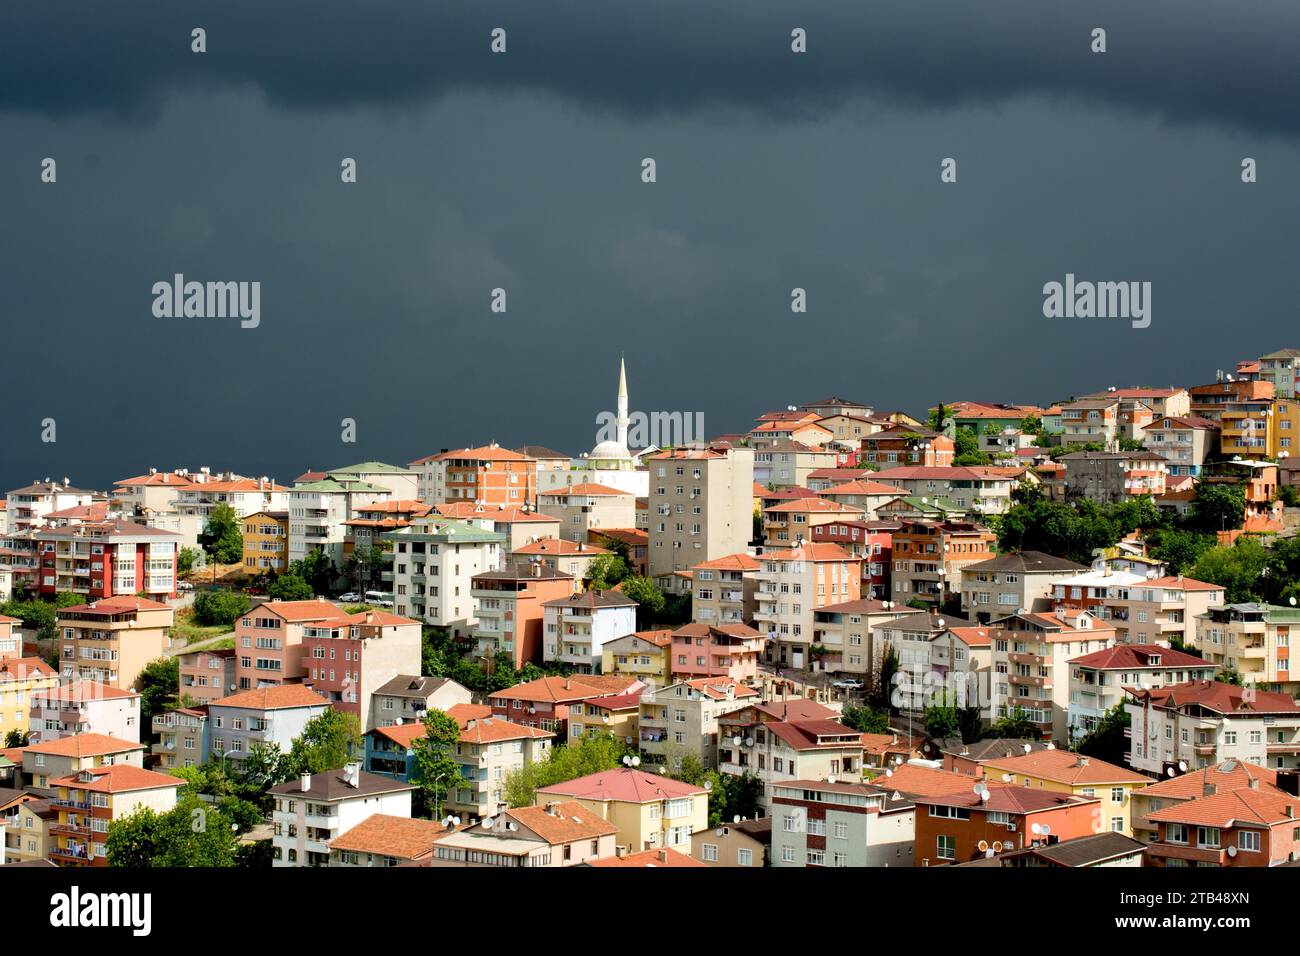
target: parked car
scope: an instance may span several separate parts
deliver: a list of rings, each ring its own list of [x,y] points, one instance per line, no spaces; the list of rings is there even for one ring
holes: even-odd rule
[[[194,585],[187,581],[178,581],[176,587],[178,592],[192,592],[194,589]]]
[[[362,601],[362,596],[354,591],[340,595],[339,600],[344,603],[358,603]]]
[[[858,690],[864,687],[864,682],[854,679],[843,679],[833,683],[833,687],[843,690]]]

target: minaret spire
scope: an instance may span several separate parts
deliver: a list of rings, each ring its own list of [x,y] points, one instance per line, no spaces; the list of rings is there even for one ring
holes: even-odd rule
[[[624,448],[628,448],[627,444],[629,419],[628,414],[628,397],[625,364],[624,358],[621,353],[620,361],[619,388],[617,398],[617,440]]]

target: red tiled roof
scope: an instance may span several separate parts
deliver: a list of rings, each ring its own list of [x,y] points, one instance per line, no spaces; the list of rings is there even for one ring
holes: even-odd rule
[[[128,764],[115,764],[108,766],[90,768],[50,781],[51,786],[103,793],[113,793],[184,786],[185,781],[177,777],[148,770]],[[92,779],[88,781],[81,779],[88,774]]]
[[[1221,714],[1276,713],[1300,713],[1300,708],[1288,694],[1245,688],[1217,681],[1198,681],[1142,690],[1128,689],[1139,700],[1149,700],[1155,706],[1173,708],[1196,704]]]
[[[662,775],[648,773],[634,768],[619,768],[595,773],[569,781],[539,788],[537,794],[554,794],[585,799],[640,803],[707,794],[706,788],[687,784]]]
[[[1206,768],[1198,769],[1153,783],[1142,790],[1142,796],[1166,799],[1187,799],[1205,796],[1206,786],[1213,786],[1218,794],[1250,787],[1253,781],[1258,781],[1261,788],[1272,788],[1276,783],[1276,771],[1232,758]]]
[[[705,864],[670,848],[662,848],[647,850],[622,857],[609,857],[589,862],[594,867],[705,867]]]
[[[1187,800],[1149,814],[1148,819],[1153,822],[1170,822],[1229,828],[1241,823],[1269,825],[1296,820],[1300,805],[1300,798],[1274,788],[1255,790],[1248,788],[1239,788],[1228,792]]]
[[[761,566],[761,561],[743,552],[724,556],[694,565],[691,570],[697,571],[702,569],[707,570],[749,571],[758,570]]]
[[[1211,663],[1200,657],[1157,644],[1121,644],[1068,660],[1070,664],[1086,668],[1127,670],[1146,668],[1164,668],[1213,667]],[[1157,657],[1159,662],[1152,663]]]
[[[514,550],[513,555],[550,555],[571,556],[576,555],[593,557],[610,553],[609,550],[588,544],[580,544],[566,539],[548,538],[539,539],[522,546]]]
[[[51,741],[30,745],[25,748],[27,752],[54,756],[83,757],[122,753],[145,749],[143,744],[103,734],[91,733],[84,733],[61,738]]]
[[[328,706],[329,701],[318,693],[303,684],[285,684],[245,691],[212,701],[209,706],[214,707],[233,707],[260,711],[313,706]]]
[[[1133,771],[1095,758],[1087,757],[1061,749],[1045,749],[1008,758],[1002,757],[988,759],[981,762],[986,768],[990,767],[1015,774],[1040,778],[1075,786],[1093,784],[1148,783],[1150,778]]]
[[[419,858],[431,852],[433,844],[449,831],[437,821],[375,813],[329,842],[331,850],[368,853],[408,860]]]
[[[844,561],[861,560],[855,558],[837,544],[826,542],[806,542],[800,547],[792,549],[773,552],[765,552],[759,555],[760,560],[787,561],[798,561],[802,560],[817,561]]]
[[[539,497],[576,495],[581,496],[622,496],[635,497],[632,492],[628,492],[623,490],[591,482],[586,482],[577,484],[560,487],[539,493]]]
[[[558,845],[579,840],[591,839],[618,833],[617,828],[603,819],[600,815],[574,800],[560,800],[537,806],[507,810],[506,815],[531,830],[551,845]]]

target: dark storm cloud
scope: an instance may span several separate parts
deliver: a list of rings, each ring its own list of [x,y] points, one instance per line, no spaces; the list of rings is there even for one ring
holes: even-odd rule
[[[1228,3],[1206,0],[1101,0],[1077,4],[996,0],[829,0],[799,4],[776,0],[505,0],[493,3],[362,0],[231,0],[204,4],[154,0],[129,3],[5,4],[0,17],[0,108],[58,114],[103,110],[126,117],[151,117],[170,93],[196,87],[255,86],[277,107],[308,108],[416,103],[460,89],[538,89],[595,109],[635,116],[731,106],[777,116],[819,116],[864,93],[906,106],[951,107],[1031,95],[1071,98],[1147,113],[1171,122],[1207,122],[1290,136],[1300,130],[1300,87],[1293,80],[1300,35],[1300,5],[1291,0]],[[496,25],[509,30],[510,53],[503,57],[488,53],[488,33]],[[809,30],[810,55],[794,58],[787,44],[794,25]],[[189,30],[196,25],[208,30],[209,53],[201,58],[189,53]],[[1099,25],[1108,31],[1109,53],[1090,53],[1089,32]]]

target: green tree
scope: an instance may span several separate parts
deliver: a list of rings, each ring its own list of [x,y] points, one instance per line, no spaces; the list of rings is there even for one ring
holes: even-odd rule
[[[628,575],[628,567],[623,558],[611,553],[597,556],[589,562],[586,574],[592,588],[598,590],[607,590],[622,582]]]
[[[1116,704],[1103,714],[1091,731],[1081,739],[1076,749],[1079,753],[1121,766],[1127,763],[1129,751],[1129,742],[1126,735],[1131,723],[1130,718],[1123,704]]]
[[[1189,526],[1204,532],[1213,532],[1238,529],[1242,526],[1245,509],[1244,486],[1216,484],[1202,478],[1196,481],[1189,516]]]
[[[431,708],[426,711],[424,721],[425,735],[411,742],[415,760],[415,780],[429,801],[433,803],[433,815],[436,820],[440,815],[439,811],[448,793],[466,782],[460,765],[454,758],[459,743],[461,731],[457,720],[439,709]]]
[[[193,569],[199,553],[194,549],[187,547],[182,547],[178,555],[177,564],[177,571],[178,575],[183,576],[190,574]]]
[[[290,756],[282,751],[278,743],[257,743],[252,746],[243,759],[239,761],[234,772],[237,789],[249,800],[266,808],[272,799],[266,794],[268,790],[289,780],[294,776],[294,768]]]
[[[235,621],[251,608],[251,601],[246,595],[232,591],[220,590],[218,591],[199,591],[195,596],[193,604],[193,618],[196,623],[207,626],[233,627]]]
[[[1194,531],[1170,528],[1157,531],[1148,537],[1151,557],[1165,562],[1171,574],[1186,574],[1205,552],[1216,545],[1215,535]]]
[[[1190,576],[1195,579],[1219,585],[1225,588],[1227,604],[1240,603],[1261,599],[1262,578],[1269,563],[1269,551],[1254,537],[1241,536],[1232,545],[1216,547],[1203,552],[1191,569]]]
[[[38,639],[44,641],[54,640],[57,635],[57,617],[55,607],[50,603],[38,599],[34,600],[12,600],[0,605],[0,614],[21,619],[25,627],[36,630]]]
[[[1219,682],[1230,684],[1236,686],[1243,686],[1243,681],[1240,673],[1236,668],[1228,667],[1224,667],[1219,673],[1216,678]]]
[[[363,742],[358,718],[355,714],[342,712],[330,708],[320,715],[308,721],[301,735],[293,741],[289,755],[290,777],[304,772],[321,773],[342,767],[361,751]]]
[[[923,716],[926,732],[929,737],[941,739],[958,736],[960,731],[960,721],[957,707],[949,703],[946,691],[944,691],[928,706],[924,709]]]
[[[884,734],[890,732],[890,716],[888,710],[879,710],[870,706],[860,706],[846,705],[843,710],[840,720],[848,726],[862,733]]]
[[[345,573],[347,578],[359,593],[377,586],[386,560],[386,553],[381,546],[358,547],[348,558]]]
[[[664,594],[649,578],[636,576],[626,579],[622,584],[622,591],[625,596],[638,603],[638,626],[643,627],[655,620],[664,610],[666,602]]]
[[[147,728],[152,726],[152,718],[176,704],[179,690],[179,667],[177,658],[160,658],[148,663],[137,677],[133,685],[141,695],[140,710],[140,726]]]
[[[110,823],[106,839],[106,853],[110,867],[232,867],[236,865],[236,840],[241,823],[218,808],[191,796],[181,801],[171,810],[159,813],[149,808],[140,808],[130,815]]]
[[[735,818],[750,819],[758,816],[762,797],[763,785],[761,780],[747,771],[739,775],[713,773],[713,786],[709,794],[709,826],[714,827],[733,822]]]
[[[624,755],[635,753],[634,749],[609,734],[584,738],[573,743],[552,748],[545,760],[529,763],[507,775],[504,786],[504,798],[511,807],[530,806],[534,804],[537,789],[618,767]]]
[[[301,578],[309,584],[316,595],[328,595],[332,593],[340,575],[332,559],[324,550],[318,548],[308,552],[304,558],[291,562],[287,573]]]
[[[991,460],[988,454],[982,451],[979,446],[978,437],[974,431],[967,427],[956,428],[954,457],[951,463],[955,466],[977,466],[988,465]]]
[[[1003,739],[1040,739],[1043,733],[1028,717],[1022,708],[1016,706],[1011,709],[1008,715],[998,719],[992,725],[987,732],[987,737]]]
[[[1278,488],[1279,499],[1286,508],[1295,508],[1300,507],[1300,488],[1294,485],[1284,484]]]
[[[897,650],[890,644],[885,644],[882,650],[880,664],[876,670],[875,679],[869,682],[867,702],[873,710],[882,711],[890,715],[896,714],[896,709],[893,705],[894,680],[901,667],[900,659]]]
[[[29,734],[17,729],[12,729],[5,734],[4,745],[5,748],[20,748],[28,746],[29,742]]]
[[[242,562],[243,550],[243,539],[238,516],[230,505],[219,502],[209,513],[203,529],[198,536],[198,543],[215,563],[233,564]]]
[[[313,589],[303,578],[295,574],[288,573],[279,577],[268,586],[267,593],[270,598],[286,601],[311,600],[315,595]]]

